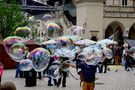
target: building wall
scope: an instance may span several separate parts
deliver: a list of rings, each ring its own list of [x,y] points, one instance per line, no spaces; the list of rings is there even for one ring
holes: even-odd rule
[[[131,27],[135,22],[135,12],[133,6],[132,8],[133,2],[134,1],[128,0],[128,5],[126,6],[121,7],[122,0],[106,0],[106,5],[104,6],[102,1],[104,0],[98,1],[99,0],[95,0],[98,2],[90,2],[90,0],[89,1],[85,0],[83,1],[85,2],[78,3],[76,4],[77,12],[77,25],[82,26],[83,26],[83,23],[86,22],[86,28],[87,30],[84,36],[87,38],[90,38],[91,36],[91,35],[95,34],[97,35],[99,40],[104,38],[105,34],[105,31],[108,26],[113,22],[118,22],[120,26],[122,29],[123,33],[128,32]],[[109,17],[104,16],[105,12],[105,10],[108,11],[113,11],[108,13],[110,13],[113,15]],[[132,12],[131,13],[133,16],[134,17],[128,16],[128,12]],[[108,7],[104,7],[108,5],[109,5],[111,6]],[[112,12],[115,11],[117,12]],[[117,16],[118,14],[118,18]],[[115,6],[117,7],[114,7]],[[121,16],[122,15],[124,16]]]
[[[91,38],[92,35],[95,35],[93,36],[97,35],[99,39],[100,38],[102,37],[102,32],[101,32],[103,29],[103,4],[101,3],[95,2],[97,3],[93,2],[83,2],[85,3],[81,3],[77,4],[77,24],[78,26],[82,26],[83,28],[83,25],[86,21],[86,31],[84,36],[87,38]]]

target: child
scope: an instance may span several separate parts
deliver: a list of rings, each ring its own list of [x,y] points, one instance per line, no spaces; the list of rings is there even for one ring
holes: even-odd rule
[[[1,79],[3,72],[3,65],[0,61],[0,82],[1,84]]]
[[[0,90],[17,90],[15,84],[12,82],[4,82],[6,83],[2,83],[0,87]]]

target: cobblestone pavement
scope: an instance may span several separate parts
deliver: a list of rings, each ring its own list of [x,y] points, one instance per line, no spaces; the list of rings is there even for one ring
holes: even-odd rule
[[[124,68],[120,66],[109,66],[111,70],[106,73],[97,73],[96,77],[98,78],[95,83],[96,83],[95,86],[95,90],[135,90],[135,77],[134,73],[135,71],[128,71],[130,72],[124,71]],[[15,70],[5,70],[2,78],[2,82],[9,81],[10,81],[14,82],[17,88],[17,90],[81,90],[80,83],[80,81],[79,80],[75,80],[70,74],[69,77],[67,79],[67,87],[64,88],[60,86],[59,87],[53,86],[47,86],[47,78],[45,78],[41,80],[37,80],[37,86],[31,87],[25,87],[25,79],[23,78],[17,78],[13,77],[15,76]],[[75,73],[76,73],[74,69],[70,69],[72,73]],[[77,76],[75,74],[73,75]]]

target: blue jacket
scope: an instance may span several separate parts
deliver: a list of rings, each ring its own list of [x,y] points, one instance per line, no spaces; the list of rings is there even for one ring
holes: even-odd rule
[[[82,81],[86,82],[91,83],[89,82],[94,82],[95,81],[95,77],[96,71],[97,66],[91,65],[89,65],[85,63],[81,64],[76,66],[82,70],[83,77],[84,75],[84,80]]]

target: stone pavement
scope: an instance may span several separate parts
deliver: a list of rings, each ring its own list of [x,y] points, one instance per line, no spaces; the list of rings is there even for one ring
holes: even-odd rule
[[[119,66],[109,66],[111,70],[112,71],[108,71],[105,75],[105,73],[97,73],[97,76],[96,77],[100,79],[96,80],[95,90],[135,90],[135,77],[134,73],[135,71],[128,71],[130,72],[124,71],[123,67]],[[49,87],[48,85],[47,87],[47,78],[45,78],[41,80],[37,80],[37,86],[31,87],[25,87],[25,79],[23,78],[17,78],[13,77],[15,76],[15,70],[5,70],[2,78],[2,82],[9,81],[10,81],[14,82],[17,88],[17,90],[81,90],[80,83],[80,81],[79,80],[75,80],[70,74],[69,77],[67,79],[67,87],[64,88],[60,86],[59,87],[53,86]],[[78,76],[74,74],[76,73],[74,69],[70,69],[72,73],[76,76]]]

